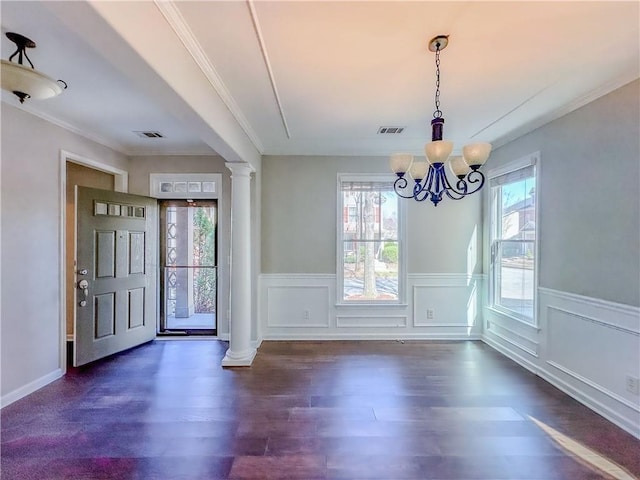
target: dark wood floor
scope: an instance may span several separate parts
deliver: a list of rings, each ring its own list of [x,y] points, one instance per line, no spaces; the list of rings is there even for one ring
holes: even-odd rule
[[[221,341],[157,341],[80,369],[2,410],[2,479],[276,479],[538,479],[542,480],[624,478],[611,467],[611,461],[627,470],[628,479],[640,473],[639,441],[480,342],[264,342],[252,368],[222,369],[219,364],[227,345]],[[568,450],[550,436],[548,426],[590,450]]]

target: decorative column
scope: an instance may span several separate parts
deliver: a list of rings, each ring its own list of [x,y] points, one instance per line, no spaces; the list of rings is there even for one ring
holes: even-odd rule
[[[231,317],[230,322],[230,328],[229,347],[222,361],[223,367],[250,366],[256,354],[256,349],[251,348],[251,308],[252,304],[251,287],[251,233],[250,222],[251,218],[250,199],[250,175],[254,170],[252,166],[246,163],[225,163],[226,167],[232,172],[231,229],[230,306]]]

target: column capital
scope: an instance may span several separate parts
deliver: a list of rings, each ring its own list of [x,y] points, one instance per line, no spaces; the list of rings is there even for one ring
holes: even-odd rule
[[[226,162],[225,165],[232,173],[232,175],[245,176],[249,177],[253,173],[255,172],[255,168],[251,164],[247,163],[235,162]]]

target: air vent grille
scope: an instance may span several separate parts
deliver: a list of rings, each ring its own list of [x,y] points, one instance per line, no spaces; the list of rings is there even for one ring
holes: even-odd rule
[[[133,133],[142,138],[164,138],[164,135],[156,131],[134,131]]]
[[[378,129],[377,133],[380,134],[401,134],[403,131],[405,127],[389,126],[383,126]]]

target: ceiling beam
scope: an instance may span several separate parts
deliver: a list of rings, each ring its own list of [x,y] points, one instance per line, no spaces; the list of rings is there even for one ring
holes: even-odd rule
[[[260,163],[261,153],[231,111],[154,2],[51,2],[46,5],[108,61],[139,86],[156,102],[191,128],[212,148],[228,162],[246,162],[258,167]]]

